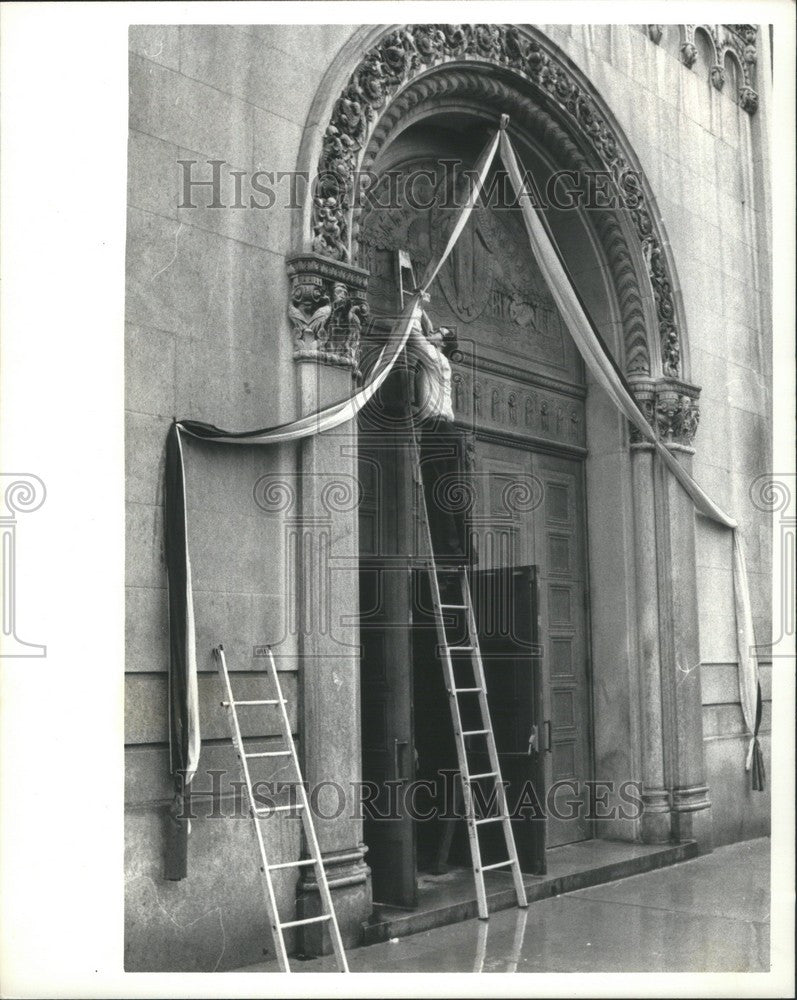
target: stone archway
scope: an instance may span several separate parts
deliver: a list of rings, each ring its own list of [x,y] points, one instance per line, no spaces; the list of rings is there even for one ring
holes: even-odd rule
[[[679,379],[687,365],[684,325],[674,290],[674,270],[657,216],[653,195],[629,144],[599,96],[573,65],[535,28],[523,25],[405,25],[386,32],[361,58],[332,108],[315,173],[314,197],[307,242],[320,257],[356,264],[358,208],[353,197],[356,173],[365,168],[401,118],[420,103],[464,87],[477,86],[501,108],[521,118],[525,127],[546,135],[546,141],[556,144],[575,168],[600,168],[612,174],[622,198],[622,211],[602,214],[595,222],[623,302],[627,373]],[[652,301],[658,338],[644,335],[641,302]]]
[[[292,286],[290,310],[303,404],[308,412],[316,399],[344,396],[357,360],[351,349],[364,320],[368,274],[359,257],[359,208],[353,196],[356,172],[375,163],[380,152],[404,126],[447,102],[468,103],[483,117],[508,111],[519,133],[547,148],[561,165],[609,171],[622,197],[622,207],[593,214],[590,228],[610,279],[622,331],[614,349],[651,423],[688,467],[697,419],[698,389],[681,380],[688,369],[688,346],[667,239],[659,223],[654,198],[631,147],[593,87],[535,28],[528,26],[419,26],[392,27],[359,53],[321,134],[310,130],[299,162],[306,165],[309,149],[319,150],[314,200],[303,209],[301,244],[287,262]],[[593,467],[589,504],[614,516],[614,537],[624,540],[613,552],[603,524],[603,548],[590,553],[591,573],[623,578],[622,590],[592,624],[605,632],[602,675],[593,688],[601,691],[605,744],[595,750],[605,778],[640,778],[645,813],[632,836],[652,841],[710,837],[710,809],[704,778],[699,672],[684,673],[683,664],[698,663],[693,511],[675,487],[656,478],[650,446],[633,440],[614,413],[586,418],[602,435],[590,445]],[[364,884],[363,848],[338,834],[342,885]],[[301,471],[311,473],[340,459],[315,440],[301,456]],[[336,337],[330,340],[312,320],[321,298],[338,303]],[[310,712],[305,720],[308,754],[326,738],[322,727]],[[314,676],[308,704],[323,698],[323,678]],[[306,640],[313,656],[324,657],[323,637]],[[620,630],[624,647],[621,668],[612,646]],[[629,733],[628,746],[617,754],[617,731]],[[588,405],[597,406],[597,394],[587,394]],[[333,365],[319,377],[316,365]],[[351,543],[351,525],[341,529]]]

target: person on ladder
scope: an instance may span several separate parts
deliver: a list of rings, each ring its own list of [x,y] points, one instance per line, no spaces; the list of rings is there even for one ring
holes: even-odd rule
[[[466,539],[465,506],[462,502],[461,485],[465,468],[465,437],[456,424],[452,405],[451,382],[451,365],[444,349],[445,341],[444,328],[434,329],[424,312],[421,322],[416,322],[411,329],[408,344],[410,356],[417,361],[414,419],[420,454],[422,480],[435,562],[439,566],[460,566],[468,563],[468,549]],[[443,819],[443,827],[432,870],[436,874],[445,874],[455,827],[454,818]],[[459,811],[463,806],[461,789],[458,783],[455,787],[455,808]],[[444,578],[440,584],[442,593],[456,580]]]
[[[421,472],[435,561],[443,565],[464,565],[467,561],[465,514],[461,491],[461,485],[465,461],[464,435],[455,425],[451,397],[451,366],[444,350],[444,328],[434,329],[424,313],[421,322],[414,323],[409,335],[408,346],[411,357],[419,362],[417,367],[414,417],[421,458]]]

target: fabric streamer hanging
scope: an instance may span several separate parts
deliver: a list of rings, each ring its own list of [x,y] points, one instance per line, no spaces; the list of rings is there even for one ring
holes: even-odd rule
[[[197,679],[196,641],[188,532],[183,435],[204,441],[233,445],[270,445],[300,440],[332,429],[352,420],[381,387],[407,342],[412,324],[420,320],[426,295],[468,222],[499,148],[523,215],[531,249],[567,327],[590,372],[620,410],[639,431],[691,498],[697,510],[732,532],[734,586],[741,700],[745,723],[751,736],[746,765],[752,773],[752,787],[760,791],[764,786],[764,766],[758,736],[761,714],[761,696],[745,561],[737,522],[716,506],[658,438],[633,397],[627,382],[602,340],[574,284],[543,213],[534,205],[507,133],[508,117],[503,115],[500,128],[486,146],[475,167],[473,185],[441,254],[429,263],[420,286],[408,300],[364,385],[352,396],[289,423],[247,432],[231,432],[207,423],[176,419],[168,432],[165,469],[165,541],[168,588],[170,648],[169,685],[170,767],[175,785],[166,855],[166,878],[179,879],[186,877],[188,824],[185,801],[198,766],[201,745]]]
[[[698,512],[731,531],[733,555],[733,575],[736,617],[738,672],[742,712],[750,738],[745,768],[752,773],[752,789],[763,790],[765,777],[763,759],[758,736],[761,714],[761,693],[747,574],[742,541],[737,522],[715,504],[658,438],[633,396],[627,381],[603,342],[578,292],[544,215],[534,204],[531,191],[527,188],[508,135],[503,129],[500,134],[501,156],[520,205],[532,252],[567,327],[590,372],[620,410],[654,448],[659,458],[688,494]]]
[[[498,149],[499,137],[497,132],[487,144],[474,169],[473,185],[452,229],[442,254],[430,261],[420,286],[408,300],[363,387],[350,397],[291,422],[274,427],[245,432],[230,432],[209,424],[191,420],[173,421],[167,437],[165,480],[165,535],[170,637],[169,703],[170,766],[175,786],[168,830],[166,857],[166,878],[174,880],[183,879],[187,873],[187,841],[189,825],[186,815],[186,801],[198,764],[201,747],[196,654],[196,641],[189,547],[185,471],[182,435],[220,444],[269,445],[294,441],[330,430],[352,420],[384,383],[407,342],[412,324],[420,320],[428,290],[447,259],[466,225],[488,175]]]

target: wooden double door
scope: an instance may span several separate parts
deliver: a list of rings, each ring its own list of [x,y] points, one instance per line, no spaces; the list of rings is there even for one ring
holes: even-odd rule
[[[587,647],[586,583],[582,465],[579,460],[485,438],[477,439],[473,482],[475,502],[468,516],[475,555],[471,580],[493,724],[511,811],[521,865],[527,872],[544,872],[546,848],[585,839],[590,835],[584,800],[584,781],[591,777]],[[441,666],[435,654],[435,639],[426,576],[401,556],[413,537],[413,525],[401,525],[402,514],[411,517],[412,499],[406,468],[412,457],[398,447],[375,462],[366,445],[362,452],[372,471],[378,466],[380,486],[363,498],[367,523],[380,525],[382,551],[364,551],[361,571],[362,715],[363,779],[378,790],[365,813],[364,834],[376,901],[411,907],[417,904],[417,872],[434,869],[448,816],[461,808],[456,786],[456,752]],[[470,865],[463,823],[458,821],[448,863]],[[486,841],[487,863],[500,847]],[[369,527],[374,549],[381,546]],[[472,760],[478,766],[478,746]]]

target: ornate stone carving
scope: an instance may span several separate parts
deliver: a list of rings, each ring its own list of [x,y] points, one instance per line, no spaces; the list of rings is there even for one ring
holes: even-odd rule
[[[663,259],[661,248],[655,239],[649,238],[643,242],[643,251],[647,264],[658,314],[663,374],[670,376],[677,376],[680,369],[680,348],[678,334],[674,324],[675,312],[672,291]]]
[[[758,105],[758,93],[750,87],[746,86],[740,90],[739,97],[739,103],[742,109],[753,115],[757,109]]]
[[[651,379],[641,380],[632,380],[630,383],[633,395],[649,424],[653,425],[655,417],[655,384]],[[639,443],[644,440],[640,432],[633,424],[629,424],[631,443]]]
[[[680,46],[680,56],[683,63],[689,68],[693,66],[697,58],[697,49],[693,42],[687,41]]]
[[[453,386],[453,406],[455,411],[460,413],[467,414],[467,397],[465,391],[464,379],[461,373],[455,373],[452,378]]]
[[[648,24],[647,27],[649,37],[654,44],[658,45],[662,39],[663,33],[663,25],[659,24]]]
[[[740,70],[738,94],[740,106],[750,114],[756,113],[758,98],[754,90],[753,69],[757,59],[756,43],[758,28],[754,25],[688,25],[679,25],[681,38],[679,53],[682,62],[689,68],[693,67],[697,59],[695,40],[696,29],[700,29],[710,43],[712,59],[709,71],[712,85],[721,91],[725,82],[725,56],[730,51]]]
[[[312,218],[314,251],[338,260],[348,259],[352,251],[351,215],[354,170],[375,123],[399,89],[404,100],[407,86],[419,73],[442,63],[487,60],[512,71],[532,84],[544,97],[544,107],[556,107],[558,116],[590,147],[600,163],[613,174],[639,238],[654,244],[663,277],[654,288],[664,342],[677,339],[671,290],[654,225],[636,172],[622,154],[620,141],[590,95],[555,54],[531,29],[512,25],[405,25],[386,36],[365,55],[338,99],[324,137]],[[446,83],[435,73],[420,78],[426,88]],[[669,351],[670,374],[677,363],[678,351]],[[489,81],[499,88],[502,84],[497,80]]]
[[[698,404],[699,388],[676,380],[661,380],[657,383],[650,380],[632,381],[632,391],[647,420],[656,431],[659,438],[665,443],[691,446],[696,433],[699,421],[699,409]],[[639,431],[632,424],[630,433],[631,443],[640,443],[643,439]]]
[[[507,403],[508,409],[508,416],[510,425],[517,425],[517,394],[513,392],[509,392]]]
[[[503,418],[501,394],[498,388],[493,388],[491,395],[491,416],[494,422],[503,422]]]
[[[291,288],[288,315],[291,322],[294,339],[294,359],[308,359],[349,367],[358,375],[359,348],[362,328],[368,316],[366,294],[368,274],[361,269],[333,262],[313,254],[301,254],[288,259],[288,273],[291,278]]]
[[[640,283],[626,241],[616,217],[610,213],[596,214],[595,224],[608,258],[612,273],[623,325],[625,348],[625,372],[630,375],[638,373],[650,374],[650,360],[644,307],[640,293]],[[649,263],[646,256],[646,263],[649,271]]]
[[[581,416],[579,412],[576,408],[571,408],[570,413],[570,438],[575,443],[580,443],[580,430]]]
[[[678,394],[674,392],[668,392],[663,395],[657,396],[656,405],[656,415],[657,429],[660,437],[669,443],[675,443],[690,444],[696,431],[699,418],[697,407],[689,396]]]
[[[730,24],[725,26],[738,35],[744,44],[754,46],[757,38],[757,26],[748,24]]]
[[[536,387],[534,391],[527,391],[517,379],[507,375],[473,380],[473,371],[466,366],[453,372],[453,403],[455,414],[459,420],[474,414],[479,431],[492,432],[512,438],[535,438],[583,448],[585,444],[585,413],[583,400],[574,398],[568,394]],[[486,405],[481,407],[482,397]]]
[[[480,205],[443,266],[431,294],[429,316],[434,322],[457,323],[465,340],[512,352],[513,356],[562,367],[567,362],[565,325],[536,262],[528,252],[528,240],[518,213]],[[413,177],[414,200],[407,204],[397,170],[393,170],[383,186],[394,192],[392,207],[383,207],[382,188],[374,189],[375,206],[363,212],[359,234],[360,262],[381,279],[372,286],[371,308],[379,315],[394,315],[396,307],[395,288],[389,277],[391,264],[400,249],[409,253],[416,275],[424,272],[433,254],[441,252],[453,227],[455,212],[443,206],[450,204],[459,176],[446,171],[441,173],[437,162],[423,158],[403,163],[402,175]],[[422,177],[423,189],[414,182]]]
[[[741,72],[741,78],[739,82],[739,104],[748,114],[754,114],[758,106],[758,95],[754,87],[754,70],[757,59],[757,49],[756,45],[758,29],[755,25],[741,25],[731,24],[721,26],[721,33],[717,39],[718,63],[723,64],[727,53],[731,52]]]

